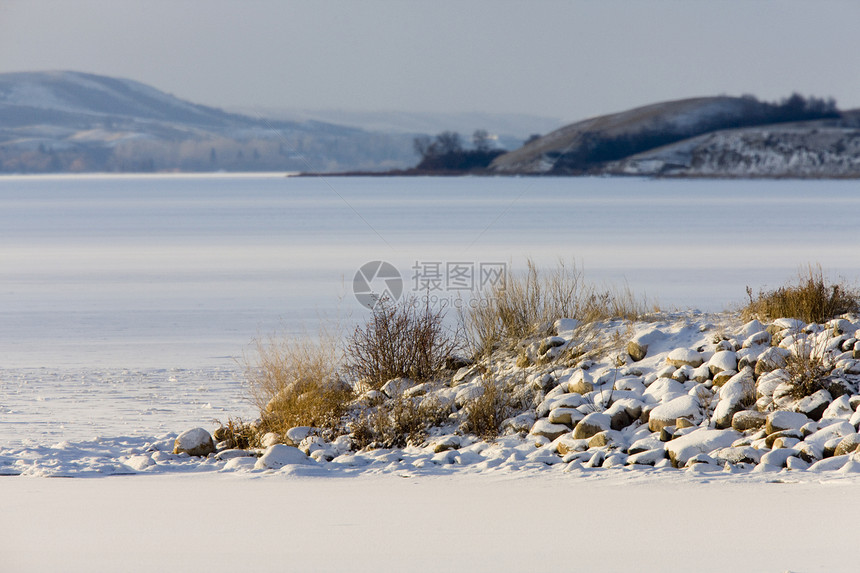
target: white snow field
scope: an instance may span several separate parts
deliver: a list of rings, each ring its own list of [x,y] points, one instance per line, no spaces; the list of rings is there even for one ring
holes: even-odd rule
[[[203,458],[171,453],[178,433],[233,416],[255,417],[243,388],[242,356],[255,336],[313,331],[319,318],[339,317],[349,326],[367,313],[350,292],[354,272],[367,261],[390,260],[411,290],[413,268],[431,262],[513,262],[515,269],[528,255],[549,266],[559,258],[576,259],[591,280],[624,281],[666,306],[718,311],[744,300],[744,287],[775,287],[793,278],[800,264],[820,262],[832,275],[856,284],[860,274],[855,225],[860,204],[851,181],[656,181],[636,179],[427,178],[288,178],[272,175],[176,177],[0,177],[0,571],[223,571],[262,568],[302,571],[458,570],[519,571],[562,567],[585,571],[856,571],[853,522],[860,505],[860,464],[852,453],[807,463],[857,429],[856,400],[834,398],[825,415],[785,438],[786,457],[734,464],[706,455],[735,430],[682,429],[675,441],[680,468],[644,450],[635,464],[611,455],[597,468],[576,443],[566,460],[550,438],[505,436],[492,445],[463,442],[457,450],[435,451],[434,447],[354,453],[326,447],[313,459],[288,446],[273,446],[262,459],[234,450]],[[711,339],[719,330],[707,313],[679,313],[658,337],[644,324],[633,334],[652,345],[640,375],[624,376],[617,389],[672,421],[687,417],[700,424],[691,356],[715,365],[725,357]],[[749,331],[750,347],[737,329],[737,358],[760,359],[766,349]],[[845,355],[841,364],[849,394],[858,395],[855,360]],[[728,402],[743,385],[739,377],[717,393]],[[623,441],[649,433],[632,426],[613,436]],[[682,365],[665,371],[668,357]],[[771,399],[775,388],[759,381]]]

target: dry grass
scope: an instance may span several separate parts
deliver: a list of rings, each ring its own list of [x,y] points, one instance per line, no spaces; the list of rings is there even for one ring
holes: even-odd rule
[[[407,445],[419,445],[425,441],[429,428],[445,424],[451,411],[450,404],[440,401],[437,397],[414,398],[401,396],[385,402],[374,408],[362,410],[350,426],[353,444],[356,449],[369,448],[388,448],[403,447]]]
[[[213,434],[213,436],[217,442],[226,442],[228,448],[235,448],[246,449],[260,446],[260,435],[257,427],[252,423],[246,422],[239,418],[235,418],[229,417],[226,424],[216,420],[214,421],[220,425]]]
[[[400,377],[407,377],[417,381],[428,380],[444,368],[446,359],[459,347],[456,334],[449,333],[443,325],[444,312],[434,310],[427,304],[421,305],[415,298],[408,298],[398,302],[380,301],[365,324],[357,327],[346,342],[345,372],[354,380],[363,380],[373,388],[378,389],[389,380]]]
[[[860,311],[860,291],[843,283],[831,284],[826,279],[820,265],[810,265],[798,273],[798,284],[785,286],[771,291],[761,291],[754,297],[751,287],[747,287],[749,303],[743,310],[744,316],[748,318],[756,317],[764,320],[780,318],[795,318],[810,323],[821,323],[846,313]]]
[[[824,351],[824,344],[813,344],[807,337],[793,344],[792,353],[787,356],[785,370],[788,376],[787,382],[790,388],[790,396],[796,399],[811,395],[821,389],[827,389],[830,384],[829,375],[833,367]]]
[[[501,388],[495,381],[485,379],[481,384],[483,390],[482,394],[465,405],[464,409],[465,419],[461,427],[463,431],[474,434],[485,440],[492,440],[500,434],[502,423],[513,415],[521,404],[515,399],[511,388]]]
[[[526,272],[521,275],[508,275],[504,282],[480,293],[460,313],[460,320],[471,350],[477,355],[487,355],[504,344],[516,343],[538,335],[547,335],[554,321],[560,318],[574,318],[586,323],[611,318],[637,319],[649,310],[647,301],[637,298],[629,286],[600,288],[584,280],[583,273],[574,265],[560,261],[554,270],[547,272],[540,271],[534,261],[529,258]]]
[[[251,361],[246,358],[246,376],[250,395],[260,412],[262,423],[260,431],[282,433],[292,427],[305,425],[326,429],[338,429],[341,425],[343,416],[353,393],[351,388],[340,378],[339,338],[322,333],[317,339],[271,339],[266,342],[258,340],[256,346],[256,359]]]

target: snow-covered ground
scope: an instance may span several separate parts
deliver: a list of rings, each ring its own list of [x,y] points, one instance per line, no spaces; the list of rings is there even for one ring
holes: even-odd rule
[[[816,261],[852,282],[858,279],[854,220],[860,206],[847,182],[659,181],[588,179],[340,179],[222,178],[4,178],[0,187],[0,475],[0,552],[4,571],[55,570],[86,571],[174,569],[215,571],[264,566],[303,570],[459,569],[524,571],[570,562],[585,570],[853,571],[850,544],[857,462],[847,456],[837,469],[732,468],[705,463],[685,468],[625,466],[598,468],[535,446],[535,440],[510,435],[492,446],[464,443],[454,452],[429,448],[342,454],[333,461],[255,469],[260,459],[236,452],[204,460],[170,453],[177,433],[232,415],[253,416],[242,387],[241,357],[253,337],[312,328],[318,315],[360,319],[363,310],[349,292],[353,272],[367,260],[389,260],[401,270],[407,290],[415,261],[521,261],[527,255],[550,265],[559,257],[577,259],[593,280],[624,280],[664,304],[718,310],[744,299],[744,286],[775,286],[792,278],[799,264]],[[693,318],[682,344],[697,345],[701,318]],[[25,476],[81,477],[73,480],[29,479]]]

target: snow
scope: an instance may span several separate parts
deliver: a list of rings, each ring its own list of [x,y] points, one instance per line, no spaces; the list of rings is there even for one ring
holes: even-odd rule
[[[513,202],[516,219],[501,218],[468,252],[475,260],[508,260],[530,251],[557,258],[546,250],[547,209],[551,206],[559,245],[576,245],[570,254],[586,258],[586,276],[603,280],[623,276],[667,303],[722,307],[747,284],[782,283],[807,247],[848,266],[845,275],[856,276],[851,227],[823,217],[804,197],[814,188],[798,181],[776,186],[745,183],[539,180],[524,200],[521,180],[339,180],[338,189],[392,245],[390,250],[317,181],[275,177],[0,177],[0,266],[4,297],[0,302],[0,475],[0,548],[4,571],[45,570],[108,570],[230,570],[258,568],[309,570],[437,570],[442,566],[482,571],[533,570],[552,548],[549,533],[570,530],[571,515],[588,516],[589,550],[575,555],[578,569],[623,571],[632,565],[664,571],[723,571],[727,569],[852,571],[855,567],[844,553],[809,548],[848,546],[860,479],[853,456],[829,458],[809,464],[782,451],[767,465],[730,463],[712,453],[732,446],[741,435],[734,431],[687,427],[665,445],[635,420],[624,431],[607,430],[607,439],[636,447],[632,455],[571,439],[571,426],[586,414],[606,431],[619,411],[657,407],[689,413],[698,402],[695,382],[656,377],[672,349],[707,348],[700,355],[709,360],[716,333],[742,341],[764,330],[722,324],[723,316],[691,312],[631,325],[631,336],[650,343],[646,357],[623,372],[599,363],[587,375],[605,391],[583,396],[564,392],[574,371],[557,372],[559,385],[538,410],[571,420],[546,429],[566,433],[555,442],[512,434],[490,444],[459,436],[449,449],[434,451],[451,435],[436,435],[423,447],[351,453],[300,428],[290,436],[299,447],[271,443],[264,451],[224,450],[205,458],[172,453],[179,433],[229,416],[256,417],[243,389],[242,355],[251,339],[275,331],[297,333],[304,321],[332,310],[334,298],[357,318],[362,309],[343,290],[342,278],[364,261],[387,257],[406,270],[417,260],[459,260],[475,229],[500,202]],[[826,444],[857,432],[841,399],[804,442],[819,456]],[[710,221],[719,221],[721,242],[688,248],[676,240],[679,232],[711,232]],[[779,225],[762,222],[754,229],[736,213],[753,212],[761,195],[770,201]],[[672,523],[672,555],[648,534],[646,520]],[[833,213],[852,209],[843,192],[817,198]],[[507,422],[527,432],[537,420],[527,411]],[[713,551],[702,559],[702,536],[706,529],[709,548],[731,543],[732,553]],[[783,543],[809,522],[829,525],[804,528],[804,543]],[[670,467],[668,450],[680,465],[705,452],[688,470]],[[573,336],[575,323],[560,322],[558,335]],[[757,531],[756,543],[735,542],[746,531]],[[552,449],[564,443],[575,447],[563,457]],[[746,443],[739,454],[767,455]],[[607,412],[585,412],[611,398]],[[827,222],[825,239],[812,231]]]

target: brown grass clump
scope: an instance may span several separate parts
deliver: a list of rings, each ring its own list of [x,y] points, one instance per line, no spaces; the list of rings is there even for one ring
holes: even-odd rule
[[[451,411],[451,406],[435,397],[418,398],[401,396],[385,402],[374,408],[363,410],[351,425],[353,445],[358,449],[365,448],[388,448],[403,447],[407,445],[419,445],[426,440],[428,430],[432,427],[445,424]]]
[[[502,423],[513,415],[519,403],[513,396],[512,392],[507,389],[500,388],[494,381],[484,379],[481,384],[483,391],[481,395],[471,401],[464,407],[465,419],[462,425],[462,430],[476,435],[485,440],[492,440],[500,434]]]
[[[647,301],[638,299],[627,285],[622,288],[609,287],[602,289],[584,280],[583,273],[576,266],[560,261],[553,271],[541,272],[533,260],[527,259],[527,272],[522,275],[509,275],[500,283],[478,294],[459,314],[469,344],[476,355],[487,355],[504,344],[516,343],[534,336],[548,334],[553,322],[560,318],[574,318],[586,323],[612,318],[636,320],[648,311]]]
[[[798,273],[798,284],[785,286],[771,291],[759,291],[758,295],[754,296],[751,288],[747,287],[749,302],[743,311],[745,317],[757,317],[761,319],[794,318],[810,323],[821,323],[846,313],[860,311],[860,291],[843,283],[831,284],[826,280],[820,265],[810,265]]]
[[[292,339],[257,341],[257,357],[255,361],[246,361],[246,376],[251,397],[261,413],[261,432],[271,431],[281,433],[294,426],[311,426],[326,429],[338,429],[353,393],[351,387],[341,379],[339,369],[338,338],[322,334],[318,339]]]
[[[345,371],[354,381],[363,380],[377,390],[389,380],[405,376],[419,382],[429,379],[444,368],[446,359],[458,348],[457,336],[449,333],[443,325],[444,312],[434,310],[427,304],[422,305],[415,298],[408,298],[397,303],[383,300],[375,307],[366,323],[357,327],[348,339],[346,345]]]
[[[797,399],[811,395],[821,389],[827,389],[830,385],[829,375],[832,370],[832,365],[823,351],[823,345],[813,345],[808,338],[795,343],[790,354],[786,358],[785,370],[788,376],[787,382],[790,388],[790,396]]]

